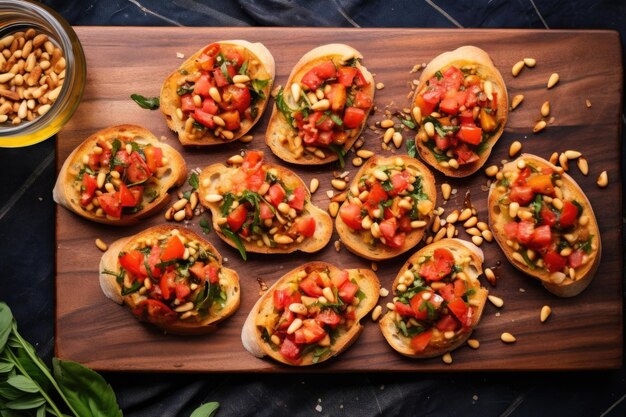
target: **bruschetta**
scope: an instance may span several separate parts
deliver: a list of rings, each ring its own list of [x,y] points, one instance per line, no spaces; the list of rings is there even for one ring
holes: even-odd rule
[[[275,63],[272,55],[263,44],[239,40],[230,40],[212,43],[194,54],[166,79],[162,87],[160,97],[160,108],[166,119],[168,127],[174,131],[184,146],[200,146],[217,145],[238,139],[245,135],[261,118],[269,97],[275,75]]]
[[[303,265],[287,273],[275,282],[256,303],[250,312],[242,330],[242,342],[247,351],[258,357],[268,356],[277,361],[288,365],[303,366],[320,363],[338,355],[354,343],[363,329],[360,321],[378,302],[380,283],[373,271],[362,269],[351,269],[343,270],[331,264],[323,262],[312,262]]]
[[[161,209],[169,200],[168,191],[172,188],[183,184],[187,176],[187,171],[184,159],[173,147],[159,141],[148,129],[134,125],[119,125],[100,130],[89,137],[68,156],[61,168],[53,192],[54,201],[88,220],[114,225],[129,225]]]
[[[409,250],[421,241],[432,217],[437,195],[434,177],[427,167],[420,162],[407,156],[385,157],[371,157],[361,168],[352,180],[347,199],[340,208],[336,220],[336,228],[343,244],[352,252],[364,258],[372,260],[382,260],[394,257]]]
[[[342,44],[328,44],[316,48],[306,53],[294,67],[285,86],[278,91],[269,124],[266,133],[266,142],[276,156],[287,162],[306,165],[317,165],[335,161],[343,157],[361,133],[373,104],[375,88],[373,77],[361,63],[362,55],[352,47]]]
[[[332,221],[327,213],[312,204],[310,193],[303,181],[294,173],[282,167],[264,162],[264,152],[249,150],[238,164],[228,167],[222,164],[214,164],[203,169],[199,177],[199,192],[201,204],[211,210],[214,228],[219,236],[228,244],[238,249],[245,260],[247,252],[264,253],[287,253],[295,251],[315,252],[323,248],[330,240],[332,233]]]
[[[191,231],[173,226],[155,226],[134,236],[123,238],[111,244],[101,258],[99,273],[101,289],[107,297],[119,304],[125,304],[139,320],[152,323],[166,332],[176,334],[203,334],[216,330],[216,325],[234,313],[239,306],[240,300],[239,278],[236,272],[222,266],[221,256],[210,243]]]
[[[467,177],[482,167],[488,158],[494,145],[503,133],[508,115],[508,96],[503,78],[486,52],[474,46],[463,46],[453,51],[444,53],[433,59],[423,71],[413,98],[413,116],[419,127],[416,143],[417,150],[422,159],[434,168],[451,177]]]
[[[519,158],[504,165],[491,186],[489,194],[489,223],[497,242],[512,265],[523,272],[538,279],[546,289],[557,296],[568,297],[577,295],[589,285],[593,278],[601,258],[601,240],[599,228],[591,205],[585,194],[575,181],[560,168],[541,158],[530,154],[522,154]]]
[[[394,309],[386,313],[379,322],[383,335],[391,347],[403,355],[416,358],[429,358],[442,355],[455,349],[465,342],[479,322],[487,299],[488,291],[480,285],[478,278],[482,273],[483,255],[482,251],[472,243],[457,239],[443,239],[423,248],[410,257],[398,274],[393,284],[393,292],[397,300],[394,304]]]

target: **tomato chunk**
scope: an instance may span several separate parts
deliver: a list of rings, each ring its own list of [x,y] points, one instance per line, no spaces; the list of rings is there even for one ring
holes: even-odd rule
[[[305,201],[306,192],[304,186],[300,185],[294,189],[289,201],[289,206],[299,211],[303,210]]]
[[[353,107],[347,107],[344,114],[343,121],[345,127],[349,129],[358,128],[365,119],[366,114],[364,110],[359,108]]]
[[[361,224],[362,220],[361,215],[361,208],[357,205],[353,203],[344,203],[341,207],[339,211],[340,218],[348,227],[354,230],[361,230],[362,228]]]
[[[282,343],[280,348],[280,352],[283,357],[291,362],[295,362],[299,361],[301,351],[297,344],[296,344],[288,338],[285,338]]]
[[[527,186],[512,186],[508,197],[511,201],[519,203],[521,206],[525,206],[529,204],[533,200],[534,196],[534,192],[533,192],[531,187]]]
[[[338,71],[337,77],[339,82],[346,87],[350,87],[352,85],[354,77],[355,77],[357,72],[357,68],[353,67],[341,67]]]
[[[546,225],[542,225],[534,229],[532,237],[532,243],[538,247],[543,247],[548,246],[551,242],[551,231],[550,226]]]
[[[561,227],[570,227],[575,224],[578,217],[578,207],[573,204],[573,203],[569,201],[565,201],[563,204],[563,208],[559,217],[559,223]]]
[[[328,325],[333,328],[337,326],[341,321],[341,317],[333,310],[329,308],[323,310],[316,316],[315,320],[320,323]]]
[[[518,223],[517,238],[518,241],[523,244],[527,244],[532,241],[534,229],[534,224],[531,222],[525,220]]]
[[[323,295],[322,289],[313,277],[313,276],[309,275],[302,280],[299,284],[299,288],[307,295],[311,297],[318,297]]]
[[[456,115],[458,112],[459,104],[456,98],[446,98],[442,100],[440,104],[439,109],[444,112],[451,115]]]
[[[448,250],[443,248],[439,248],[434,251],[432,258],[422,264],[419,271],[419,275],[429,281],[438,281],[450,274],[455,263],[453,254]]]
[[[356,294],[359,290],[359,286],[351,281],[346,281],[339,289],[338,294],[341,299],[344,303],[349,304],[353,301]]]
[[[544,254],[543,258],[545,266],[551,273],[561,271],[565,268],[567,262],[567,258],[563,257],[558,253],[554,251],[549,251]]]
[[[246,220],[248,212],[245,205],[241,204],[235,208],[232,212],[228,214],[227,218],[227,222],[230,228],[234,233],[240,230],[243,224]]]
[[[552,183],[551,175],[536,175],[531,177],[527,180],[526,185],[530,187],[533,192],[542,194],[550,196],[554,196],[554,187]]]
[[[114,218],[121,218],[122,207],[120,201],[118,192],[113,192],[111,193],[105,193],[97,197],[98,202],[100,206],[107,215]]]
[[[314,218],[309,216],[310,217],[300,217],[295,220],[295,227],[298,233],[306,237],[313,237],[316,227],[316,223]]]
[[[423,352],[427,347],[432,337],[432,330],[428,330],[412,337],[410,344],[412,349],[416,352]]]
[[[268,191],[268,199],[272,204],[273,206],[277,207],[285,199],[286,193],[282,186],[278,183],[274,183],[276,184],[272,184]]]
[[[472,323],[468,323],[468,307],[462,298],[457,298],[448,304],[447,307],[462,324],[465,328]]]
[[[185,247],[178,236],[174,235],[169,239],[163,252],[161,255],[161,260],[165,262],[177,259],[181,259],[183,256],[185,251]]]
[[[123,268],[133,276],[136,277],[141,277],[146,275],[142,274],[141,267],[144,261],[144,254],[137,250],[133,250],[124,254],[125,255],[120,256],[118,260],[122,268]]]
[[[94,196],[95,191],[97,188],[97,182],[96,177],[88,174],[84,172],[82,180],[82,190],[80,202],[81,206],[87,206],[92,200]]]
[[[459,131],[456,136],[463,141],[470,144],[475,145],[481,144],[482,136],[482,129],[478,127],[472,126],[461,126]]]

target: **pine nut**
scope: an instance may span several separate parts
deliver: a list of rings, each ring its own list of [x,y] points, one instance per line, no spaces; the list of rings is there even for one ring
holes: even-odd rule
[[[456,222],[459,218],[459,214],[458,210],[455,210],[447,216],[446,219],[445,219],[448,224],[452,224]]]
[[[578,221],[581,226],[585,226],[587,225],[589,221],[589,217],[585,215],[581,215]]]
[[[290,237],[286,235],[275,235],[274,237],[274,241],[278,244],[284,244],[284,245],[293,243],[294,240]]]
[[[511,105],[511,110],[513,110],[517,108],[522,102],[524,99],[524,95],[520,95],[522,94],[518,95],[515,95],[512,100]]]
[[[551,107],[549,101],[545,101],[541,107],[540,112],[543,117],[548,117],[550,113]]]
[[[490,80],[485,80],[484,83],[483,88],[488,100],[493,100],[493,85]]]
[[[580,152],[572,150],[566,150],[564,153],[567,158],[567,159],[571,160],[579,158],[582,154]]]
[[[319,186],[319,181],[317,178],[313,178],[310,182],[310,191],[311,193],[315,193],[317,190]]]
[[[410,222],[410,224],[412,229],[422,228],[426,226],[427,225],[426,221],[416,220]]]
[[[447,183],[445,183],[441,185],[442,197],[443,195],[444,200],[448,200],[450,198],[451,192],[451,186]]]
[[[287,330],[288,335],[289,334],[292,334],[301,327],[302,327],[303,323],[302,319],[298,318],[296,318],[290,325]]]
[[[205,201],[206,201],[210,203],[215,203],[221,201],[222,201],[223,197],[222,195],[216,194],[208,194],[204,196]]]
[[[472,236],[471,240],[476,246],[480,246],[483,242],[483,237],[479,236]]]
[[[510,146],[509,151],[509,156],[512,157],[519,153],[522,148],[522,146],[521,142],[517,141],[514,141]]]
[[[393,142],[395,147],[398,149],[401,147],[403,141],[403,137],[401,133],[399,132],[395,132],[392,137],[392,142]]]
[[[491,165],[485,169],[485,174],[489,177],[494,177],[497,173],[499,169],[498,170],[498,166],[494,165]]]
[[[95,241],[95,244],[97,248],[103,252],[107,250],[108,249],[108,245],[103,241],[99,238],[98,237]]]
[[[435,135],[435,131],[434,126],[432,122],[428,122],[424,124],[424,129],[427,135],[431,138]]]
[[[175,221],[179,222],[185,219],[186,214],[184,209],[178,211],[173,214],[173,217]]]
[[[475,339],[468,339],[467,341],[467,345],[473,349],[478,349],[480,345],[479,341]]]
[[[246,75],[240,74],[238,74],[232,77],[233,83],[246,83],[250,81],[250,77]]]
[[[533,133],[537,133],[543,130],[547,125],[546,121],[544,120],[539,120],[541,121],[537,122],[533,128]]]
[[[584,176],[587,176],[589,171],[588,164],[587,160],[584,157],[580,157],[577,161],[577,165],[579,169]]]
[[[374,308],[374,309],[371,316],[373,321],[377,321],[379,318],[382,312],[382,306],[378,305]]]
[[[512,68],[512,73],[513,77],[517,77],[523,68],[525,64],[524,61],[519,61],[515,63]]]
[[[568,171],[569,167],[568,159],[564,153],[561,153],[559,156],[558,160],[561,167],[566,171]]]
[[[416,123],[421,123],[422,116],[421,112],[421,108],[417,106],[414,106],[411,112],[414,120],[415,120]]]
[[[473,227],[471,228],[466,229],[466,233],[472,236],[481,236],[481,232],[477,228]]]
[[[547,305],[545,305],[541,308],[540,315],[540,321],[543,323],[548,319],[551,314],[551,307]]]
[[[245,135],[238,140],[243,143],[248,143],[252,141],[254,137],[252,136],[254,135]]]
[[[602,171],[597,180],[597,184],[600,188],[604,188],[608,186],[608,176],[607,171]]]
[[[356,167],[360,167],[363,163],[363,162],[362,158],[358,157],[356,157],[352,159],[352,164]]]
[[[388,180],[389,178],[387,174],[384,171],[380,170],[374,170],[373,175],[378,180],[383,182]]]
[[[385,119],[380,122],[380,127],[385,129],[390,128],[394,126],[394,124],[393,120],[389,119]]]
[[[231,165],[240,165],[242,164],[244,159],[243,158],[241,155],[237,154],[236,154],[227,159],[227,163]]]
[[[329,205],[328,210],[331,217],[335,218],[337,215],[339,208],[339,204],[336,202],[331,202]]]
[[[484,270],[484,274],[487,280],[491,285],[495,286],[496,282],[496,278],[494,273],[492,269],[491,268],[487,268]]]
[[[374,152],[367,150],[361,149],[357,151],[356,155],[361,158],[364,159],[368,159],[374,155]]]
[[[308,312],[307,308],[301,303],[291,303],[288,308],[291,312],[302,315],[306,315]]]
[[[505,343],[514,343],[516,340],[516,338],[511,334],[507,332],[505,332],[501,334],[501,341]]]
[[[329,109],[330,105],[330,101],[326,99],[322,99],[318,101],[318,102],[311,105],[311,109],[315,111],[324,111]]]
[[[221,103],[222,99],[220,95],[219,90],[215,87],[211,87],[209,90],[209,94],[212,99],[217,103]]]
[[[379,90],[383,89],[385,85],[383,85],[385,84],[381,82],[377,82],[375,86],[377,90]]]
[[[504,305],[504,301],[499,297],[492,295],[488,295],[488,298],[491,303],[495,306],[499,308],[500,308]]]
[[[530,68],[531,68],[535,67],[536,63],[536,60],[533,58],[524,58],[523,60],[526,66]]]
[[[450,352],[446,352],[442,357],[442,361],[447,364],[452,364],[453,360],[452,356],[451,356]]]
[[[549,89],[553,87],[558,83],[560,78],[558,73],[552,73],[549,78],[547,85],[548,90]]]
[[[336,189],[340,191],[346,190],[347,184],[344,180],[338,179],[332,179],[331,181],[331,185]]]
[[[292,96],[292,97],[296,103],[299,102],[302,90],[300,84],[296,82],[292,83],[292,84],[290,88]]]
[[[476,216],[474,216],[470,218],[463,224],[464,228],[468,228],[476,226],[478,220]]]

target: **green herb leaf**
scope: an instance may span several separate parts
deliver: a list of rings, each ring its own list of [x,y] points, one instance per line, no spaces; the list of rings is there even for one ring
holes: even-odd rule
[[[5,345],[11,332],[11,325],[13,320],[13,316],[11,311],[7,304],[3,302],[0,302],[0,353],[4,350]]]
[[[579,217],[582,216],[584,208],[583,207],[578,201],[574,200],[572,200],[572,204],[577,207],[577,218],[581,218]]]
[[[6,382],[11,386],[23,392],[30,393],[35,393],[39,391],[39,388],[35,382],[31,379],[25,376],[21,375],[14,375],[16,376],[9,377]]]
[[[411,120],[405,119],[401,119],[401,122],[410,129],[414,129],[416,128],[416,124]]]
[[[339,126],[342,126],[343,124],[343,123],[342,119],[338,116],[334,114],[331,113],[330,116],[331,120],[336,124]]]
[[[110,166],[110,170],[112,171],[116,165],[116,161],[117,162],[119,163],[120,162],[116,160],[115,156],[120,149],[121,147],[121,143],[118,139],[114,139],[111,144],[112,146],[111,151]]]
[[[176,90],[177,94],[177,95],[181,96],[189,94],[192,94],[194,91],[194,85],[186,84],[185,84],[181,86]]]
[[[337,155],[338,159],[339,166],[343,169],[345,166],[345,160],[344,158],[346,154],[346,150],[341,146],[336,144],[332,144],[328,146],[328,149],[335,153]]]
[[[407,139],[406,141],[407,153],[409,157],[414,158],[416,157],[417,153],[416,148],[416,144],[415,139]]]
[[[193,412],[189,417],[214,417],[219,409],[220,405],[218,402],[211,402],[202,405],[195,410]]]
[[[35,396],[31,395],[22,396],[12,401],[7,402],[5,405],[6,408],[12,410],[29,410],[37,408],[46,403],[46,399],[39,395]],[[3,410],[3,416],[6,415]]]
[[[238,72],[241,75],[247,75],[248,63],[248,61],[244,61],[244,62],[240,68]]]
[[[201,219],[199,223],[199,225],[202,229],[204,234],[209,234],[212,230],[212,228],[210,222],[206,219]]]
[[[275,98],[275,103],[278,109],[286,120],[290,127],[294,128],[294,123],[293,114],[294,110],[290,108],[287,104],[284,99],[283,88],[281,88],[277,94]]]
[[[230,193],[227,193],[223,195],[223,202],[220,208],[221,214],[223,216],[227,216],[229,213],[235,198],[234,194]]]
[[[437,71],[435,74],[436,78],[439,80],[441,80],[443,77],[442,73],[440,72],[442,71]]]
[[[246,250],[240,238],[236,233],[232,231],[226,226],[221,226],[221,230],[223,234],[235,244],[243,260],[246,261],[247,259],[247,255]]]
[[[157,110],[160,106],[160,102],[159,97],[147,98],[141,95],[137,94],[133,94],[129,97],[134,101],[142,108],[152,110]]]
[[[260,80],[262,79],[252,79],[251,81],[251,85],[253,89],[258,96],[263,99],[266,97],[263,91],[265,87],[269,84],[270,79]]]
[[[193,171],[189,178],[188,183],[191,187],[195,190],[199,189],[199,182],[198,175],[194,172]]]
[[[128,287],[122,286],[121,295],[124,296],[137,292],[142,287],[143,283],[144,282],[139,281],[135,281],[131,286],[132,287]],[[157,266],[159,265],[158,263]]]
[[[122,417],[122,412],[118,406],[116,397],[114,391],[104,378],[95,372],[77,363],[53,358],[53,370],[55,379],[70,405],[78,412],[81,417],[97,417],[101,416],[112,417]]]
[[[225,61],[221,64],[220,69],[221,71],[223,76],[227,79],[228,82],[232,84],[233,82],[232,78],[231,77],[228,72],[228,66],[226,61]]]

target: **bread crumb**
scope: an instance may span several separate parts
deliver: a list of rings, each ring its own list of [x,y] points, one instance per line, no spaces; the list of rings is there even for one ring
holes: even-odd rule
[[[316,404],[315,410],[319,413],[321,413],[323,408],[322,407],[319,403],[317,406]]]

